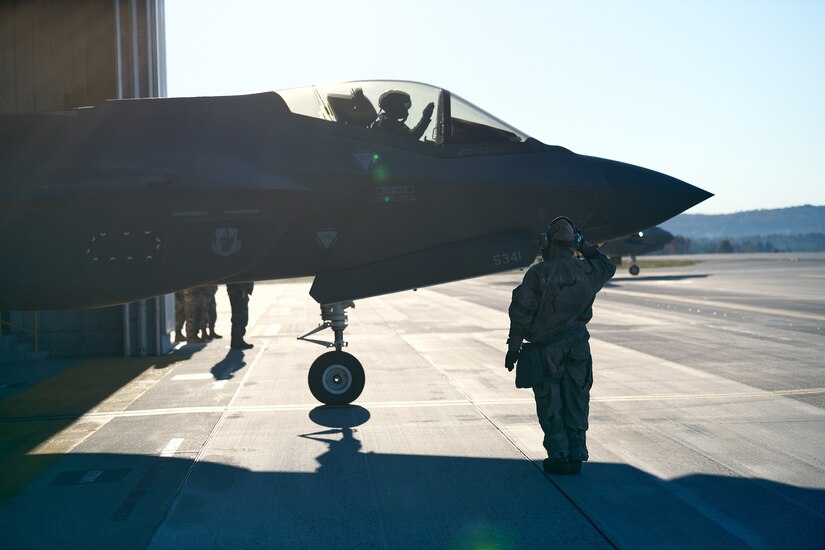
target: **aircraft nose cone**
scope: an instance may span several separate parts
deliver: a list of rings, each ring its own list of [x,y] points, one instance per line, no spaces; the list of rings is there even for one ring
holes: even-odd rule
[[[588,157],[590,161],[602,174],[609,186],[610,192],[598,199],[591,218],[588,224],[592,229],[588,237],[594,240],[607,240],[655,226],[665,221],[714,195],[713,194],[673,177],[651,170],[633,165],[595,157]]]

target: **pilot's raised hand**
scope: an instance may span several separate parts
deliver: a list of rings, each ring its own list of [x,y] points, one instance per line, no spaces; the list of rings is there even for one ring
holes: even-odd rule
[[[431,102],[424,108],[423,113],[423,117],[426,118],[431,118],[432,114],[434,110],[434,104],[435,103]]]

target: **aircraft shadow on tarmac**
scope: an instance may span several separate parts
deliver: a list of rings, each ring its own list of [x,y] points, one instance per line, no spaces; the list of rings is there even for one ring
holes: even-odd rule
[[[104,358],[81,362],[47,380],[34,385],[22,387],[19,391],[0,400],[0,465],[4,472],[0,485],[0,502],[30,481],[42,468],[43,461],[55,460],[57,455],[31,455],[32,451],[72,425],[80,418],[147,371],[164,369],[191,358],[202,346],[190,346],[176,351],[172,354],[160,357]],[[33,462],[42,462],[32,469]],[[113,361],[117,363],[117,368],[112,368]]]
[[[75,453],[51,458],[55,463],[19,494],[0,505],[0,530],[11,547],[44,547],[68,541],[78,546],[144,547],[152,536],[151,547],[261,547],[308,548],[357,547],[424,548],[493,548],[608,547],[589,521],[617,547],[816,547],[825,538],[825,491],[785,485],[762,479],[709,475],[692,475],[665,481],[626,464],[587,462],[581,476],[546,476],[529,460],[363,452],[357,427],[369,421],[370,413],[362,407],[318,408],[310,412],[310,419],[325,429],[299,436],[309,445],[322,447],[315,472],[255,471],[223,463],[144,455]],[[23,460],[43,460],[49,458],[36,454]]]

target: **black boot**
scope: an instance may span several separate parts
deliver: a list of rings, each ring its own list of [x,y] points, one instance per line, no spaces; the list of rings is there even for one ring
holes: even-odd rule
[[[219,339],[223,338],[223,336],[219,334],[216,333],[214,327],[210,327],[209,330],[210,338],[213,339]]]
[[[549,473],[561,475],[569,475],[574,473],[570,462],[567,457],[557,457],[555,458],[548,458],[543,461],[543,468],[545,473]],[[579,461],[579,472],[581,464]]]
[[[254,347],[254,345],[246,342],[242,339],[234,341],[230,344],[231,349],[242,350],[250,349]]]

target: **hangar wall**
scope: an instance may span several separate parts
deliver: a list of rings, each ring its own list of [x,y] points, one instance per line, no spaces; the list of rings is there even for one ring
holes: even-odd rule
[[[98,104],[109,99],[166,96],[164,0],[0,0],[0,115],[60,110]],[[39,312],[36,317],[30,312],[4,312],[2,319],[13,324],[12,331],[22,334],[37,327],[39,349],[58,357],[87,356],[143,355],[165,353],[171,346],[169,334],[174,328],[174,302],[171,295],[125,305],[91,310]]]
[[[97,104],[107,99],[164,96],[166,92],[165,41],[162,0],[1,0],[0,5],[0,114],[58,110]]]

